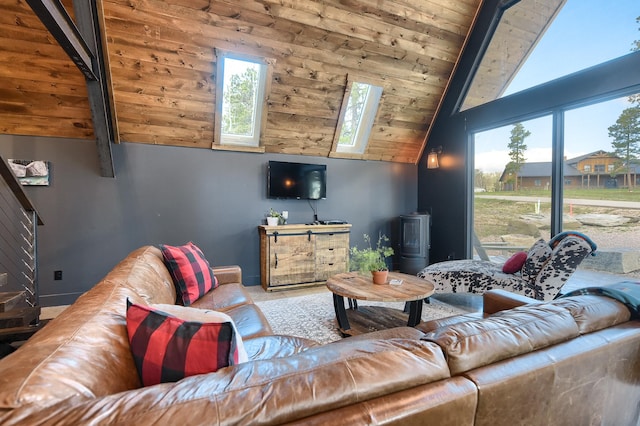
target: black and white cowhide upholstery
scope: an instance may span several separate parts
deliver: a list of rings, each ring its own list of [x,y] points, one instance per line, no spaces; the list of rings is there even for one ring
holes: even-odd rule
[[[502,272],[503,265],[489,261],[475,260],[462,260],[448,261],[432,264],[420,271],[417,275],[434,283],[435,287],[435,293],[477,293],[481,294],[492,289],[501,289],[520,294],[539,300],[551,300],[557,296],[562,286],[588,254],[595,252],[596,246],[591,240],[581,234],[575,233],[564,233],[559,240],[555,238],[548,243],[543,240],[539,240],[532,246],[527,255],[527,259],[521,270],[513,274]]]

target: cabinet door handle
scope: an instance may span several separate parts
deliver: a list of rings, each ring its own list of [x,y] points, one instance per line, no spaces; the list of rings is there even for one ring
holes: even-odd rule
[[[307,231],[308,239],[308,241],[312,241],[311,240],[312,231],[308,230],[310,231]]]
[[[329,266],[333,266],[335,264],[333,263],[328,263]]]
[[[278,258],[277,253],[274,254],[275,260],[274,270],[275,269],[277,269],[278,265]]]
[[[330,248],[327,250],[332,251],[334,250],[334,248]]]

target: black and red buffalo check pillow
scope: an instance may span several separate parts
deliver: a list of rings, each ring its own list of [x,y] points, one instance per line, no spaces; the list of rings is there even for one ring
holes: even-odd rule
[[[132,354],[143,385],[147,386],[167,382],[174,382],[189,376],[214,372],[221,368],[247,361],[247,353],[231,319],[228,315],[219,312],[203,310],[175,305],[158,305],[148,306],[133,304],[127,299],[127,328]]]
[[[179,300],[185,307],[190,305],[211,290],[218,286],[218,282],[214,275],[209,263],[204,256],[201,250],[191,242],[181,246],[160,245],[165,264],[173,279]]]

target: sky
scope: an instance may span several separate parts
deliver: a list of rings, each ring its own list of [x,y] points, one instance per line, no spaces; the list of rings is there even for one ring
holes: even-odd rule
[[[508,95],[618,57],[630,53],[634,40],[640,39],[640,27],[635,19],[640,16],[640,0],[567,0],[565,5],[505,92]],[[622,110],[630,106],[626,97],[570,111],[565,114],[565,157],[572,158],[598,150],[611,151],[611,141],[607,128],[615,123]],[[513,125],[476,134],[476,150],[475,168],[487,172],[502,171],[509,161],[507,145]],[[525,154],[527,162],[551,161],[551,132],[552,120],[550,116],[522,123],[532,134],[524,140],[528,148]]]

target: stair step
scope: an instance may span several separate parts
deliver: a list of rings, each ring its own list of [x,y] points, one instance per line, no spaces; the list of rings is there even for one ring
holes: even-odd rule
[[[0,329],[6,329],[28,327],[39,322],[40,306],[30,307],[16,309],[6,312],[0,313]]]
[[[26,307],[26,294],[24,290],[19,292],[0,292],[0,313],[7,312],[20,306]]]
[[[42,320],[37,325],[33,325],[22,327],[8,328],[4,329],[0,329],[0,343],[5,343],[25,341],[29,339],[32,335],[44,327],[49,320]]]

